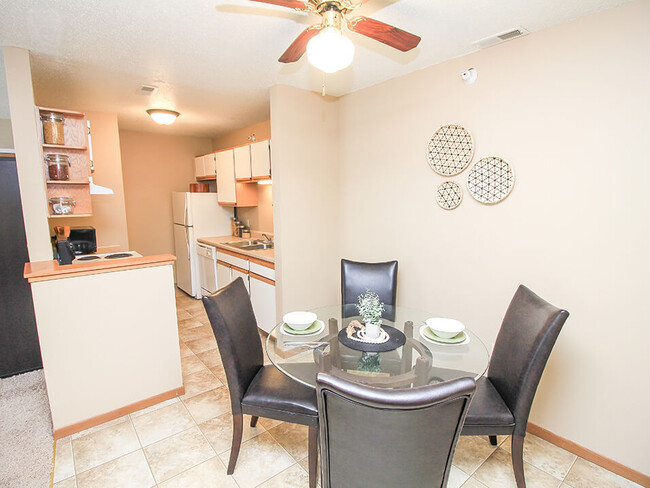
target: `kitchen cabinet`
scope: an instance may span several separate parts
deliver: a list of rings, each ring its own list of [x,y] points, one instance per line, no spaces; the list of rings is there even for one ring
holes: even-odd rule
[[[273,268],[273,263],[264,262],[260,260],[251,261],[249,274],[250,284],[250,294],[251,302],[257,321],[258,327],[269,334],[276,324],[275,277],[275,272]]]
[[[56,154],[67,156],[70,162],[69,171],[69,176],[67,180],[56,180],[50,179],[47,165],[43,164],[47,199],[59,197],[71,198],[75,203],[72,207],[72,212],[64,215],[53,214],[52,209],[48,204],[48,214],[50,219],[59,218],[82,217],[92,216],[92,207],[90,195],[89,177],[91,173],[90,154],[88,143],[88,125],[85,114],[73,111],[42,107],[37,107],[38,113],[42,116],[55,113],[63,115],[63,130],[64,144],[49,144],[42,140],[42,153],[43,159],[50,154]]]
[[[219,204],[225,206],[233,206],[240,207],[257,205],[257,191],[254,185],[238,182],[236,182],[234,152],[233,148],[216,153],[217,191]]]
[[[270,179],[271,175],[270,146],[270,141],[266,140],[251,144],[234,148],[235,164],[235,176],[237,181],[253,183],[260,180]]]
[[[216,168],[215,153],[211,153],[202,156],[198,156],[194,158],[195,170],[195,177],[197,181],[206,180],[212,180],[216,178]]]
[[[250,145],[240,147],[234,148],[235,172],[235,180],[251,180],[251,154]]]
[[[232,281],[231,268],[230,266],[220,261],[217,261],[217,282],[219,289],[227,285]]]
[[[251,175],[254,180],[267,179],[271,178],[270,140],[253,143],[250,147],[251,159]]]
[[[236,280],[237,278],[241,277],[248,292],[250,293],[249,275],[248,271],[241,270],[237,268],[233,267],[232,269],[231,267],[231,273],[232,281]]]
[[[248,291],[249,289],[249,259],[244,255],[240,255],[235,253],[219,250],[217,253],[217,281],[219,288],[221,288],[241,276]]]
[[[275,276],[274,263],[230,251],[219,249],[217,253],[217,281],[220,288],[241,276],[249,293],[253,309],[259,328],[267,332],[271,331],[276,324],[275,285]]]

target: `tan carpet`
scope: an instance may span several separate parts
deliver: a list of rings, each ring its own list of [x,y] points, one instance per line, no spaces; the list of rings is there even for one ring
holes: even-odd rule
[[[0,443],[2,454],[0,458],[0,487],[45,488],[50,486],[53,452],[53,442],[51,418],[43,371],[38,370],[31,372],[3,379],[0,384]]]

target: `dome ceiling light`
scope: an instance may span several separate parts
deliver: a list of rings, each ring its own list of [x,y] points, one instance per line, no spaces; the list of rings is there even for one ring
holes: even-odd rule
[[[172,110],[160,109],[148,109],[146,111],[153,120],[157,123],[163,125],[169,125],[175,122],[180,113]]]

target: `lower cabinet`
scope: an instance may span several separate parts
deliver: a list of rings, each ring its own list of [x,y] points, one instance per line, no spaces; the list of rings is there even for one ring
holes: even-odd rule
[[[231,268],[231,280],[233,281],[240,277],[242,278],[248,292],[250,293],[249,276],[248,271],[243,270],[236,268],[232,267],[234,268]]]
[[[257,320],[258,327],[269,334],[276,324],[276,313],[275,290],[274,282],[268,279],[252,273],[250,275],[250,294],[252,306]]]
[[[231,270],[230,266],[226,265],[219,261],[217,261],[217,280],[218,288],[222,288],[227,285],[232,281]]]
[[[222,288],[239,277],[241,277],[249,293],[253,309],[257,322],[258,327],[268,333],[276,326],[275,281],[274,264],[257,258],[251,257],[228,250],[218,249],[217,254],[217,279],[218,287]]]

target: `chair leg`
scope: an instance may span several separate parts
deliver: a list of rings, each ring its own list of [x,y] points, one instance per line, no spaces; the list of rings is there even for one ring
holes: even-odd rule
[[[258,416],[252,416],[251,419],[250,426],[254,428],[255,427],[256,427],[257,422],[259,418]]]
[[[490,444],[493,446],[497,446],[497,436],[490,435],[489,438]]]
[[[231,449],[231,453],[227,471],[227,475],[232,475],[234,471],[240,449],[243,431],[243,414],[234,414],[233,417],[233,437]]]
[[[316,488],[318,479],[318,426],[309,426],[308,441],[308,456],[309,478],[309,488]]]
[[[516,482],[518,488],[525,488],[526,486],[524,471],[523,455],[524,437],[513,434],[511,446],[513,468],[515,476]]]

